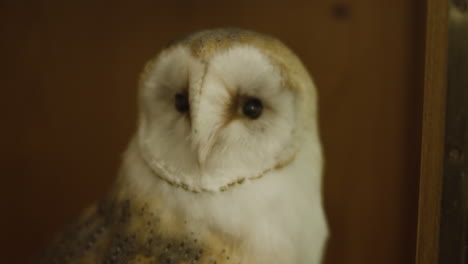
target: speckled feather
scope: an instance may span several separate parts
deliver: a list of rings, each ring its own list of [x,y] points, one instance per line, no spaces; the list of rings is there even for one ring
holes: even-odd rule
[[[169,224],[162,219],[167,218],[163,209],[159,211],[150,210],[147,204],[136,199],[129,198],[127,192],[118,187],[98,204],[89,208],[73,223],[68,226],[38,260],[37,264],[80,264],[91,263],[122,264],[126,263],[133,264],[187,264],[204,263],[208,264],[237,263],[233,254],[233,247],[225,239],[217,238],[213,247],[213,233],[211,246],[206,244],[198,235],[196,230],[180,234],[178,229],[183,229],[182,225],[187,224],[187,220],[173,222]],[[181,225],[175,229],[173,225]]]

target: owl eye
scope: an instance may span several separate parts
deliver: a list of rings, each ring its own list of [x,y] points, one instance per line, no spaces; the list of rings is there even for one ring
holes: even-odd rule
[[[243,114],[249,118],[252,119],[257,119],[262,113],[263,107],[262,103],[259,99],[255,98],[249,98],[244,104],[242,107]]]
[[[188,100],[188,96],[183,94],[177,93],[175,96],[175,108],[176,108],[178,112],[183,113],[188,112],[190,109],[189,101]]]

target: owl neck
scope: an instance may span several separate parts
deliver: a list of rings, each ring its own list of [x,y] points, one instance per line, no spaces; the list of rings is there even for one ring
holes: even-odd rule
[[[321,192],[321,171],[322,163],[320,145],[314,140],[306,140],[301,149],[293,160],[285,167],[270,171],[261,178],[233,186],[222,192],[193,192],[171,185],[167,181],[155,176],[154,172],[141,157],[135,145],[131,144],[127,152],[120,172],[118,188],[125,188],[132,198],[148,205],[150,212],[166,215],[169,222],[174,223],[175,219],[180,219],[185,233],[207,234],[218,233],[221,238],[229,237],[234,241],[242,241],[242,245],[248,245],[252,251],[270,250],[274,251],[288,248],[288,252],[294,255],[318,254],[322,249],[322,242],[326,236],[326,228],[323,211]],[[304,263],[289,259],[279,262],[272,260],[254,263]],[[274,229],[275,237],[270,233]],[[312,252],[310,247],[317,247]]]

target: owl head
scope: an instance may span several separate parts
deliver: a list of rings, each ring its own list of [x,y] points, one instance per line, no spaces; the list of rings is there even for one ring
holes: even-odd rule
[[[280,169],[294,160],[296,155],[301,149],[303,141],[307,138],[319,145],[317,128],[315,87],[302,63],[291,50],[275,38],[250,31],[235,29],[215,29],[195,33],[173,42],[147,64],[140,80],[138,132],[136,136],[139,153],[156,176],[171,184],[193,192],[222,191],[234,185],[266,176],[270,171]]]

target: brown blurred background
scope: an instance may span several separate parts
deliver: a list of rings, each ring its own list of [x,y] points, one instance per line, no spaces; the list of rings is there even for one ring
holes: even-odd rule
[[[331,229],[331,238],[327,253],[327,264],[399,263],[414,263],[419,162],[423,28],[423,1],[389,0],[232,1],[120,1],[1,0],[0,5],[0,56],[1,60],[0,133],[0,229],[1,263],[26,263],[43,248],[57,230],[90,203],[102,196],[116,174],[122,153],[135,127],[136,108],[135,99],[137,78],[143,65],[168,41],[194,30],[222,26],[233,26],[251,29],[277,36],[299,54],[314,77],[320,93],[321,130],[327,162],[325,180],[326,207]]]

